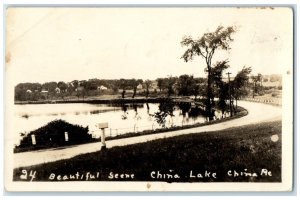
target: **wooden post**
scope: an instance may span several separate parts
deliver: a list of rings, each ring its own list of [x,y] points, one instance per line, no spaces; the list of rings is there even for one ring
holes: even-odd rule
[[[68,142],[69,141],[68,132],[66,132],[64,133],[65,137],[65,141]]]
[[[101,136],[101,149],[105,149],[106,148],[105,137],[105,128],[101,128],[101,133],[102,131]]]
[[[100,130],[101,128],[101,150],[105,150],[106,149],[105,136],[105,128],[108,128],[108,123],[99,123],[98,126]]]
[[[32,143],[34,145],[36,145],[36,139],[34,134],[31,135]]]

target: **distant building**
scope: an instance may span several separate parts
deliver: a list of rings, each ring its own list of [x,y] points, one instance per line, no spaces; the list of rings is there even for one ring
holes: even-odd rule
[[[77,92],[82,91],[84,90],[84,87],[80,86],[76,88],[75,91],[79,91]]]
[[[100,90],[107,90],[108,88],[102,85],[100,86],[98,86],[97,89]]]
[[[41,93],[44,94],[48,94],[48,91],[43,89],[42,89]]]
[[[143,88],[142,84],[139,84],[137,87],[138,90],[142,90]]]
[[[48,98],[48,90],[42,89],[41,92],[41,96],[45,98],[45,99]]]
[[[30,93],[31,93],[33,92],[29,89],[25,92]]]
[[[58,95],[61,91],[60,88],[56,87],[55,90],[55,91]]]
[[[156,89],[158,89],[158,82],[156,81],[152,81],[151,84],[151,88]]]

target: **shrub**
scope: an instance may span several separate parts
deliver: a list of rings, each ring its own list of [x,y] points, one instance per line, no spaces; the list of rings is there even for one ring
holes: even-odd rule
[[[77,144],[84,143],[88,142],[92,140],[92,138],[90,134],[88,134],[88,127],[83,127],[78,125],[74,125],[62,120],[54,120],[42,127],[30,132],[24,137],[22,139],[19,146],[15,147],[18,149],[26,148],[29,147],[33,147],[31,137],[34,133],[36,139],[36,143],[35,148],[39,149],[44,148],[56,146],[61,146],[73,144]],[[65,132],[68,132],[68,139],[69,139],[66,143],[65,138]]]

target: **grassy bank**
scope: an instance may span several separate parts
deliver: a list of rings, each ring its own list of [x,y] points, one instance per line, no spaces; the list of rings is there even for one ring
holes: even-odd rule
[[[27,170],[27,173],[36,171],[35,177],[32,181],[57,181],[65,179],[67,181],[81,181],[85,180],[104,181],[154,181],[177,182],[225,182],[223,181],[236,182],[250,181],[257,182],[281,182],[281,121],[251,125],[214,132],[197,134],[192,134],[121,147],[115,147],[104,151],[80,155],[70,159],[29,167],[14,169],[14,181],[21,181],[22,170]]]

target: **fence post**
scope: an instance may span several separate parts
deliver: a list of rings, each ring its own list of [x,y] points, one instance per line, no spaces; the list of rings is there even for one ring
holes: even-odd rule
[[[68,142],[69,141],[68,132],[66,132],[64,133],[65,137],[65,141]]]
[[[110,127],[108,125],[108,123],[99,123],[98,126],[99,129],[101,129],[101,150],[106,150],[105,137],[105,128],[106,128]]]
[[[32,143],[34,145],[36,145],[36,139],[34,134],[31,135]]]
[[[105,128],[101,128],[101,134],[102,132],[101,137],[101,150],[102,148],[105,149],[106,148],[105,139]]]

